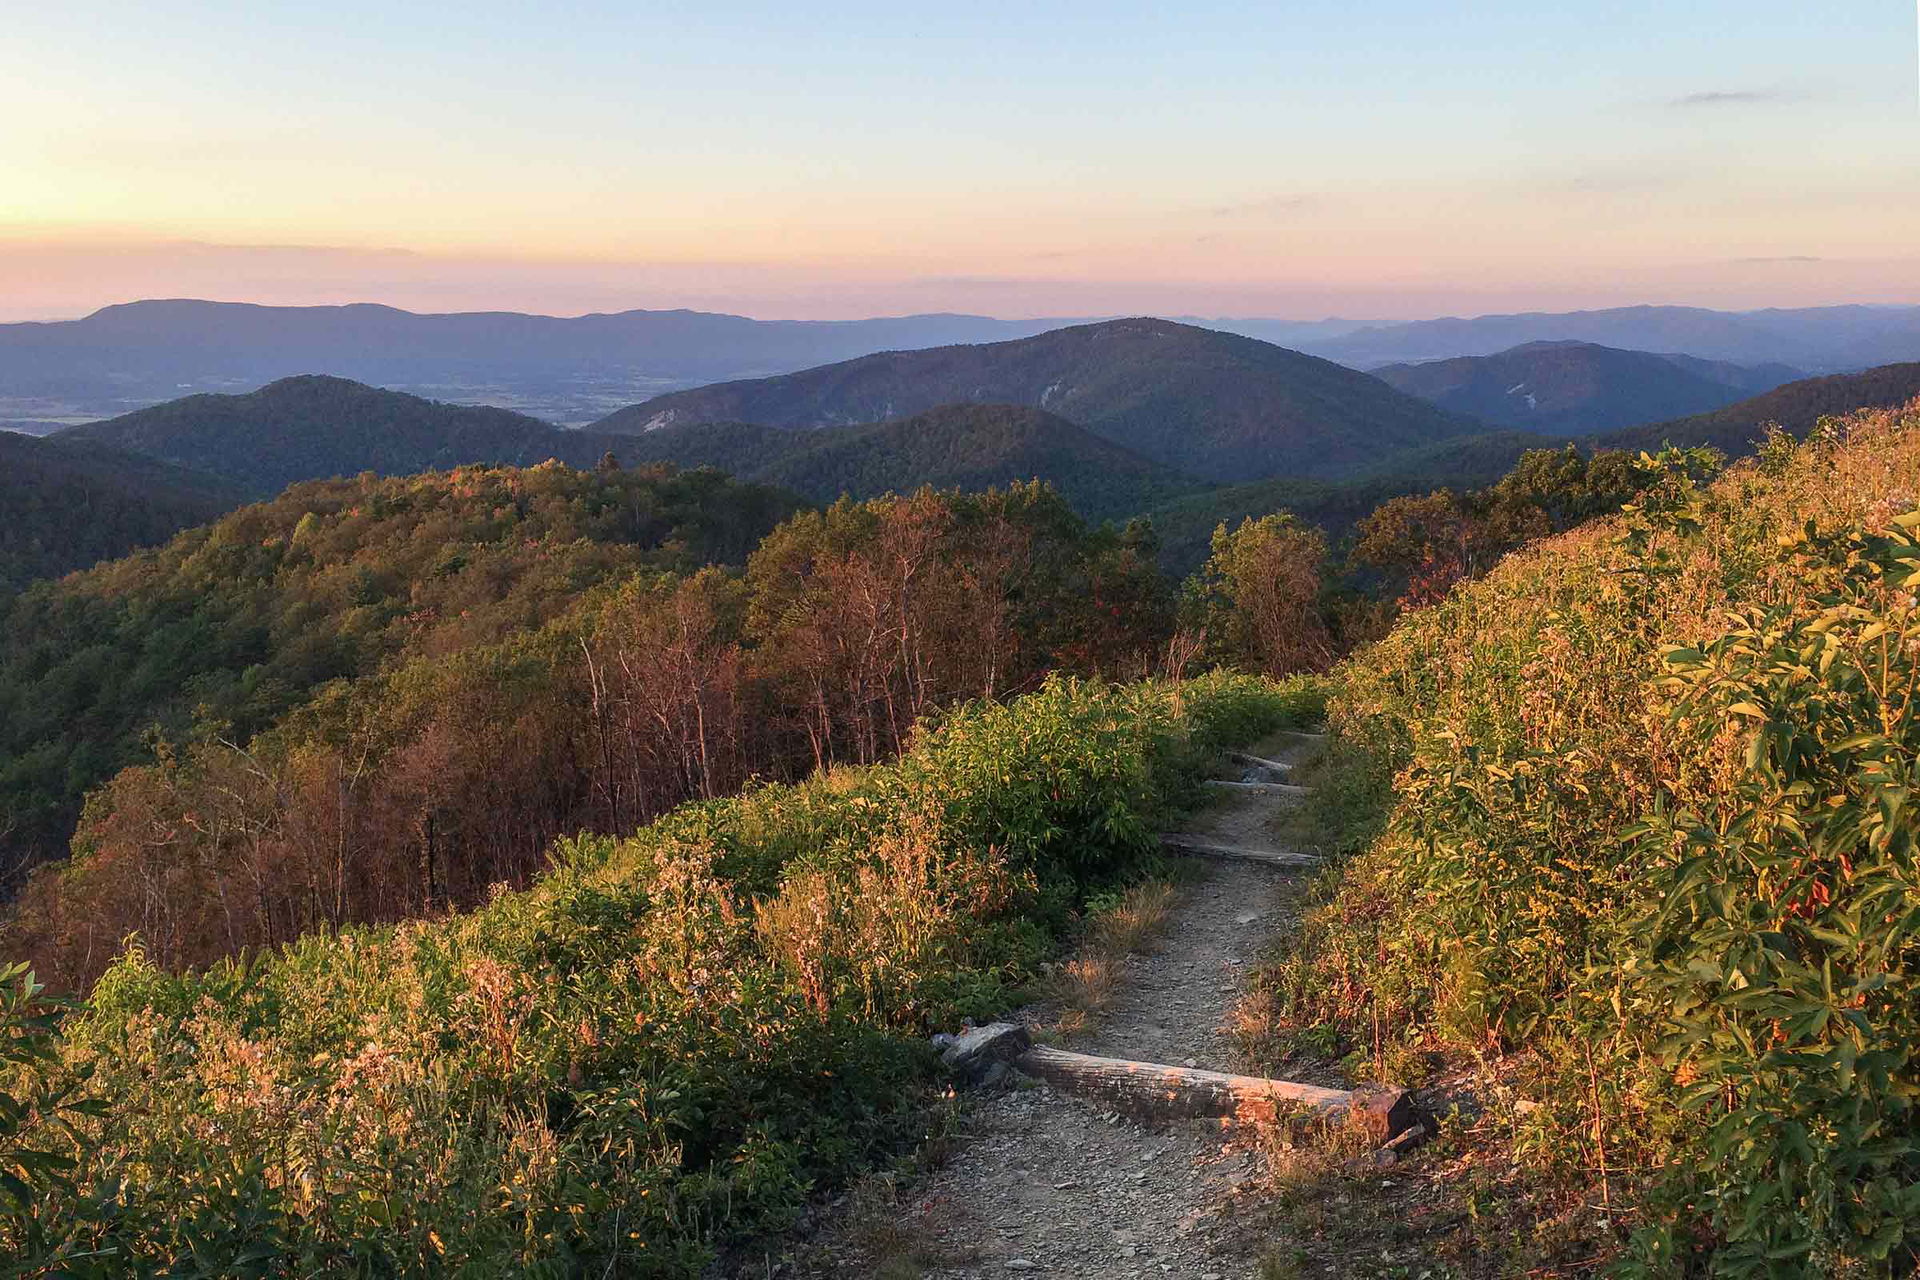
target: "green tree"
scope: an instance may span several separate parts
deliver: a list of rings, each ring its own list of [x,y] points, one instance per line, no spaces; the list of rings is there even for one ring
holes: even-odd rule
[[[1324,536],[1283,513],[1244,521],[1236,530],[1220,524],[1213,537],[1211,557],[1192,586],[1188,610],[1206,630],[1208,650],[1219,661],[1240,664],[1275,676],[1325,668],[1337,655],[1320,606],[1321,570],[1327,554]]]

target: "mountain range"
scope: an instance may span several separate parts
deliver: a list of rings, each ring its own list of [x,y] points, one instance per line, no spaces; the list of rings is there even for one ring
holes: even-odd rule
[[[1046,479],[1089,519],[1125,518],[1173,495],[1205,487],[1204,483],[1152,462],[1052,413],[1013,405],[949,405],[903,419],[803,432],[743,423],[696,424],[635,437],[564,429],[505,410],[445,404],[332,377],[308,375],[286,379],[245,395],[195,395],[105,421],[66,429],[43,441],[6,437],[79,457],[90,451],[139,462],[158,472],[197,479],[235,504],[247,497],[267,497],[303,480],[360,474],[401,475],[476,463],[527,465],[554,459],[582,469],[596,466],[609,454],[625,466],[668,463],[683,469],[714,467],[746,480],[778,485],[817,503],[919,487],[979,489],[1024,479]]]
[[[330,374],[453,402],[512,408],[563,425],[581,425],[655,394],[719,381],[776,375],[880,352],[1018,339],[1092,319],[1016,319],[937,314],[842,321],[772,321],[686,310],[639,310],[567,318],[506,312],[420,314],[376,304],[292,308],[179,299],[126,302],[75,320],[0,325],[0,428],[34,432],[115,415],[195,392],[240,392],[304,372]],[[1491,354],[1536,341],[1575,341],[1753,365],[1777,363],[1824,373],[1920,359],[1920,307],[1846,307],[1734,312],[1675,307],[1632,307],[1598,311],[1491,316],[1366,325],[1346,320],[1293,321],[1253,317],[1198,319],[1204,327],[1263,340],[1357,368]]]
[[[1764,394],[1710,412],[1674,421],[1629,427],[1602,435],[1596,442],[1615,448],[1658,449],[1663,443],[1712,445],[1735,457],[1749,453],[1768,423],[1778,424],[1795,436],[1805,437],[1823,417],[1842,415],[1858,409],[1900,407],[1920,398],[1920,362],[1908,362],[1847,374],[1805,379],[1780,386]]]
[[[1386,454],[1483,429],[1351,369],[1254,339],[1157,319],[1138,318],[1074,326],[1019,340],[874,355],[787,375],[670,393],[613,414],[593,425],[600,433],[633,435],[705,422],[742,421],[801,431],[897,418],[954,403],[1003,403],[1046,409],[1146,458],[1206,480],[1230,481],[1279,476],[1336,480]]]
[[[239,395],[198,394],[99,422],[68,428],[49,438],[64,444],[105,445],[225,479],[257,497],[268,497],[299,481],[370,472],[399,475],[478,462],[529,464],[551,459],[591,467],[612,441],[558,428],[529,416],[497,408],[445,404],[330,376],[308,375],[279,380],[257,391]]]
[[[598,430],[569,430],[505,409],[447,404],[323,375],[296,376],[241,395],[198,394],[37,439],[0,433],[0,513],[9,513],[0,578],[12,582],[84,566],[304,480],[369,472],[396,475],[484,462],[595,466],[609,453],[626,465],[708,466],[821,503],[919,486],[975,489],[1034,477],[1054,484],[1080,513],[1096,520],[1152,515],[1172,559],[1192,558],[1218,520],[1286,508],[1338,534],[1388,496],[1440,486],[1475,487],[1498,479],[1527,448],[1560,447],[1576,434],[1587,447],[1649,448],[1702,442],[1743,454],[1771,420],[1803,435],[1823,414],[1902,403],[1920,394],[1920,363],[1796,381],[1729,405],[1735,383],[1766,383],[1781,372],[1577,344],[1540,344],[1492,356],[1384,372],[1454,408],[1472,407],[1469,390],[1511,410],[1508,376],[1552,389],[1534,429],[1491,429],[1362,374],[1249,339],[1164,321],[1133,320],[1083,326],[1011,342],[870,357],[791,375],[660,397],[609,416]],[[1605,425],[1633,412],[1689,408],[1684,396],[1708,397],[1718,408],[1623,428]]]
[[[1681,353],[1704,359],[1754,365],[1777,363],[1814,372],[1841,371],[1920,359],[1920,306],[1847,306],[1726,312],[1690,307],[1640,306],[1566,313],[1529,313],[1440,319],[1367,327],[1342,335],[1300,342],[1301,349],[1358,368],[1493,354],[1538,341],[1576,341],[1640,351]]]
[[[1682,355],[1655,354],[1571,341],[1540,341],[1488,356],[1468,356],[1424,363],[1388,365],[1373,371],[1376,376],[1405,392],[1424,398],[1450,411],[1495,425],[1558,434],[1577,435],[1705,413],[1801,377],[1798,371],[1782,365],[1747,366]]]
[[[243,391],[286,377],[318,372],[454,400],[520,407],[560,422],[582,422],[657,391],[718,380],[794,370],[878,350],[996,340],[1040,332],[1059,323],[956,315],[926,315],[846,321],[769,321],[683,310],[640,310],[565,318],[507,312],[419,314],[381,305],[280,307],[192,300],[150,300],[111,306],[74,321],[0,324],[0,419],[110,415],[195,391]]]

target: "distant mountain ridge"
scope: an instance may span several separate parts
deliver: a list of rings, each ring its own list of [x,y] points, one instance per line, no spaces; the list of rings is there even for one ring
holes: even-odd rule
[[[1847,306],[1726,312],[1694,307],[1638,306],[1588,311],[1454,317],[1363,328],[1341,336],[1303,341],[1300,349],[1358,368],[1493,354],[1536,341],[1578,341],[1631,350],[1680,353],[1706,359],[1753,365],[1781,363],[1807,371],[1847,370],[1920,359],[1920,306]]]
[[[551,422],[579,426],[653,395],[712,382],[778,375],[875,353],[1014,340],[1100,317],[1010,319],[941,313],[838,321],[772,321],[694,310],[634,310],[569,318],[513,312],[417,313],[375,303],[298,307],[183,299],[152,299],[109,306],[76,321],[0,324],[0,422],[35,424],[109,417],[195,392],[243,393],[284,377],[318,372],[448,401],[516,409]],[[1595,311],[1438,319],[1390,324],[1239,317],[1199,318],[1192,323],[1273,343],[1357,368],[1494,353],[1537,340],[1571,340],[1750,364],[1777,362],[1822,373],[1920,359],[1920,307],[1836,307],[1732,313],[1684,307],[1629,307]]]
[[[1804,437],[1822,417],[1842,415],[1859,409],[1898,408],[1920,398],[1920,362],[1909,362],[1845,374],[1799,380],[1714,411],[1680,419],[1630,427],[1596,436],[1591,443],[1601,447],[1655,450],[1668,443],[1686,446],[1708,444],[1736,457],[1750,452],[1768,423],[1777,423],[1795,436]]]
[[[110,414],[128,402],[164,401],[185,391],[246,391],[286,377],[315,372],[450,399],[519,405],[560,421],[584,421],[651,392],[725,379],[784,372],[879,350],[995,340],[1041,332],[1059,322],[939,314],[844,321],[763,321],[741,316],[683,310],[640,310],[565,318],[500,311],[425,315],[378,304],[290,307],[177,299],[111,305],[79,320],[0,325],[0,385],[6,397],[103,405]],[[0,403],[0,417],[32,418],[46,409],[8,411]]]
[[[904,417],[950,403],[1008,403],[1048,410],[1146,458],[1202,479],[1232,481],[1283,475],[1336,479],[1387,453],[1483,429],[1351,369],[1247,337],[1150,318],[1135,318],[1071,327],[1001,343],[882,353],[791,374],[670,393],[619,411],[593,425],[600,432],[638,435],[668,427],[731,420],[801,430]]]
[[[742,479],[783,486],[815,502],[830,502],[846,491],[859,498],[920,487],[981,488],[1036,478],[1047,480],[1088,518],[1124,517],[1202,484],[1099,438],[1059,416],[1019,406],[945,406],[908,418],[805,433],[743,423],[706,424],[637,437],[564,429],[506,410],[450,405],[332,377],[306,374],[239,396],[198,395],[57,433],[47,444],[124,451],[223,478],[240,494],[266,498],[297,482],[370,473],[395,476],[478,463],[528,465],[554,459],[585,470],[612,453],[626,465],[666,462],[687,469],[709,465]]]
[[[1575,341],[1539,341],[1488,356],[1469,356],[1416,364],[1391,365],[1372,371],[1385,382],[1453,412],[1505,427],[1575,435],[1704,413],[1801,377],[1799,371],[1780,365],[1746,366],[1685,356],[1634,351]]]

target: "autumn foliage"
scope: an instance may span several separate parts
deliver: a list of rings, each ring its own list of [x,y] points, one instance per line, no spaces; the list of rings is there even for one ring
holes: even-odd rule
[[[1034,485],[976,495],[921,493],[803,513],[773,528],[742,568],[612,574],[565,606],[528,607],[533,627],[506,635],[473,622],[474,644],[451,640],[448,618],[431,618],[375,672],[330,682],[250,739],[217,732],[157,743],[153,762],[125,768],[88,799],[69,860],[32,877],[12,912],[11,943],[61,986],[83,985],[137,932],[151,960],[169,968],[294,939],[313,929],[403,919],[478,904],[495,884],[524,885],[543,868],[553,838],[583,830],[623,833],[684,801],[731,795],[753,778],[790,779],[836,763],[868,764],[898,755],[930,711],[972,698],[999,698],[1032,689],[1048,671],[1138,677],[1160,660],[1172,603],[1146,550],[1114,530],[1090,530],[1050,490]],[[328,526],[302,518],[292,535],[301,544],[333,536]]]

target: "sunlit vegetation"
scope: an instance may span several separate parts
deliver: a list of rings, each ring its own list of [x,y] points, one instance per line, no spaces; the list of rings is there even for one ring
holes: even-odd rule
[[[1920,997],[1911,975],[1920,956],[1920,862],[1908,800],[1920,768],[1914,585],[1920,582],[1920,408],[1861,413],[1796,444],[1784,434],[1710,485],[1688,455],[1670,454],[1627,511],[1522,553],[1421,611],[1338,670],[1332,720],[1363,784],[1324,799],[1331,826],[1383,831],[1326,886],[1294,953],[1267,974],[1262,1000],[1270,1054],[1347,1055],[1352,1070],[1418,1081],[1462,1067],[1522,1176],[1483,1190],[1524,1213],[1527,1231],[1508,1233],[1488,1271],[1620,1264],[1628,1274],[1906,1274],[1920,1261],[1913,1099],[1920,1094]]]
[[[697,1275],[726,1246],[792,1226],[803,1206],[925,1137],[934,1082],[925,1033],[1007,1010],[1068,939],[1090,940],[1071,1003],[1095,1016],[1118,961],[1162,913],[1155,839],[1223,747],[1332,717],[1301,829],[1335,858],[1291,951],[1266,971],[1241,1021],[1256,1052],[1409,1083],[1448,1077],[1482,1109],[1449,1133],[1500,1169],[1466,1219],[1529,1226],[1479,1269],[1620,1265],[1640,1273],[1911,1270],[1920,1260],[1920,1159],[1912,1155],[1920,873],[1906,798],[1920,771],[1912,697],[1920,639],[1920,407],[1767,434],[1755,458],[1727,469],[1714,451],[1528,450],[1497,483],[1388,497],[1335,549],[1313,524],[1267,509],[1215,520],[1204,564],[1176,591],[1151,524],[1092,525],[1048,485],[894,494],[810,509],[786,491],[668,467],[494,467],[307,483],[152,549],[0,602],[0,839],[23,871],[0,940],[36,968],[0,972],[0,1254],[26,1275]],[[992,440],[1029,440],[1034,414],[960,413]],[[1520,439],[1461,440],[1476,459]]]
[[[385,928],[309,934],[291,946],[173,976],[136,948],[105,972],[85,1009],[51,1030],[19,972],[5,976],[1,1142],[12,1180],[0,1200],[0,1250],[26,1274],[195,1276],[361,1274],[697,1276],[717,1245],[790,1225],[806,1200],[923,1133],[925,1085],[936,1077],[924,1032],[1002,1009],[1093,895],[1111,893],[1153,864],[1163,811],[1187,798],[1218,748],[1319,717],[1323,694],[1313,683],[1226,677],[1114,687],[1057,680],[1008,704],[979,700],[928,720],[899,760],[686,806],[628,839],[585,838],[555,845],[553,869],[526,892],[501,892],[473,913]]]
[[[315,482],[176,537],[168,545],[0,600],[0,821],[1,883],[31,863],[63,850],[83,795],[122,768],[168,747],[221,740],[243,744],[332,681],[389,672],[413,658],[434,658],[527,635],[572,607],[582,592],[645,568],[691,571],[709,562],[743,562],[760,537],[797,506],[791,497],[708,473],[618,472],[595,475],[555,466],[522,470],[473,468],[400,479]]]
[[[915,722],[943,705],[1030,691],[1050,670],[1135,678],[1162,664],[1174,601],[1153,566],[1152,548],[1121,532],[1091,529],[1039,485],[975,495],[920,494],[800,514],[774,528],[739,570],[654,568],[742,554],[741,536],[778,499],[707,474],[594,476],[552,468],[340,486],[336,511],[299,517],[284,546],[273,535],[293,514],[255,508],[218,525],[206,544],[267,562],[272,572],[188,578],[215,595],[249,581],[242,618],[265,619],[264,674],[226,641],[172,661],[203,663],[201,680],[161,683],[161,698],[272,690],[279,701],[223,714],[206,710],[90,796],[67,861],[32,878],[10,913],[9,941],[61,986],[84,985],[136,930],[154,961],[172,968],[350,923],[400,919],[481,902],[494,883],[525,884],[542,868],[552,839],[581,830],[623,833],[683,801],[730,795],[754,778],[791,779],[835,763],[877,763],[907,746]],[[563,520],[548,540],[509,519],[519,538],[461,539],[421,519],[465,483],[481,485],[491,502],[524,485],[560,506],[529,502],[529,520],[559,521],[577,502],[607,501],[604,520],[639,519],[616,498],[706,502],[633,543],[583,537]],[[272,679],[320,638],[351,647],[329,667]],[[482,588],[464,608],[442,598],[480,570]],[[188,543],[169,549],[175,582],[202,552]],[[697,559],[686,552],[703,527],[716,530]],[[270,621],[292,615],[303,625],[281,638]],[[402,519],[373,510],[390,499],[412,514]],[[48,696],[45,682],[21,687],[21,700]],[[54,742],[84,751],[91,742],[77,733]]]
[[[1570,445],[1561,450],[1529,450],[1496,485],[1458,493],[1449,489],[1388,499],[1357,525],[1349,558],[1354,569],[1379,575],[1377,584],[1406,605],[1421,606],[1442,600],[1459,582],[1483,576],[1509,552],[1525,544],[1615,512],[1665,475],[1662,466],[1621,450],[1601,450],[1588,454]],[[1697,480],[1713,473],[1722,461],[1711,451],[1701,447],[1680,455],[1680,461]]]

